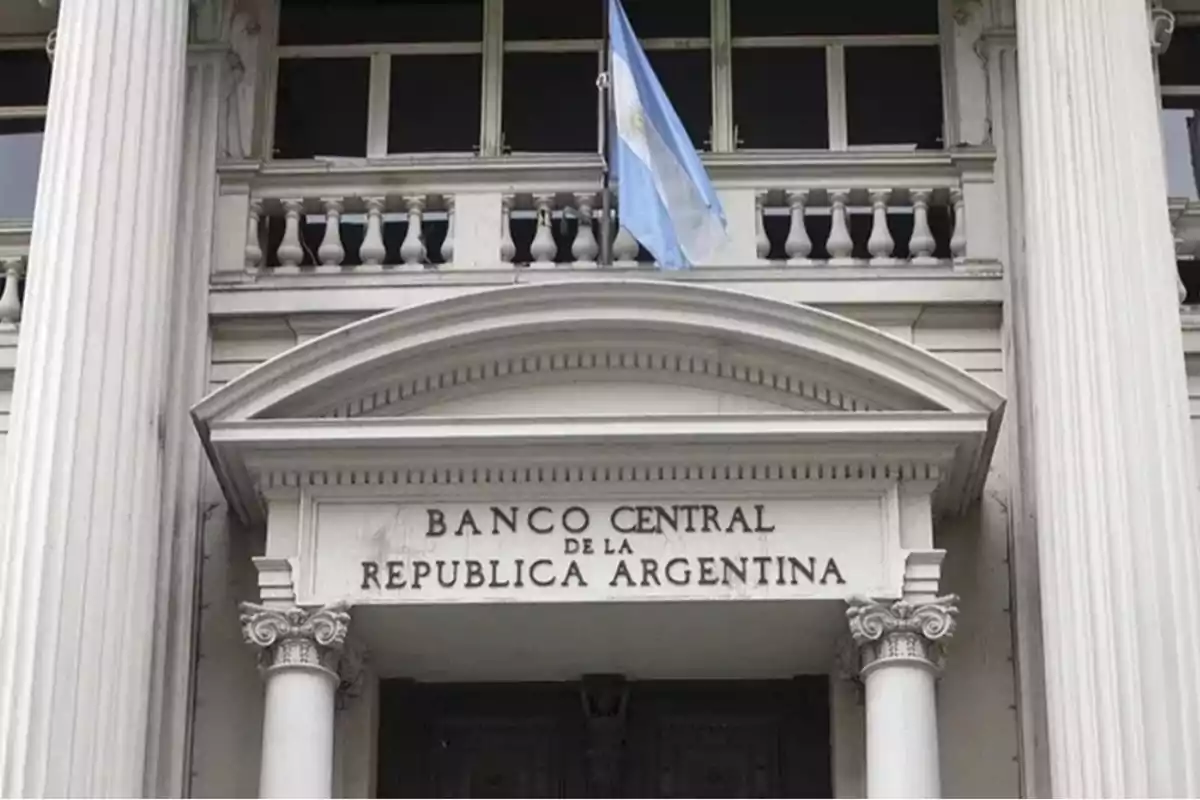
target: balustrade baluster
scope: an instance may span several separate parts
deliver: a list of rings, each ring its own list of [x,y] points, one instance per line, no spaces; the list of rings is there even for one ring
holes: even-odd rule
[[[262,202],[259,198],[250,200],[247,224],[246,243],[244,253],[245,267],[248,272],[255,273],[259,272],[264,256],[262,247],[261,230]]]
[[[792,265],[799,265],[812,264],[809,258],[812,248],[812,243],[807,231],[805,214],[808,195],[808,190],[796,190],[787,192],[787,200],[790,211],[790,223],[788,235],[785,244],[785,251],[788,257],[788,263]]]
[[[869,192],[872,205],[872,229],[868,242],[868,250],[871,255],[870,263],[877,265],[896,263],[893,257],[895,243],[889,228],[888,213],[888,203],[891,196],[891,190],[885,189],[874,189]]]
[[[445,235],[440,250],[441,257],[444,264],[448,265],[452,263],[454,258],[455,214],[455,201],[454,196],[445,196],[444,201],[447,217],[447,225]]]
[[[326,224],[323,238],[317,253],[320,265],[317,269],[322,272],[335,272],[340,270],[340,266],[345,259],[345,251],[341,237],[341,221],[343,209],[342,198],[323,198],[322,202],[326,213]]]
[[[759,260],[767,260],[770,254],[771,244],[765,230],[765,206],[767,198],[767,192],[756,192],[755,199],[755,218],[756,254]]]
[[[6,258],[0,264],[3,268],[4,276],[4,285],[3,292],[0,296],[0,329],[13,329],[19,324],[22,314],[22,308],[19,290],[19,283],[24,273],[25,265],[25,257]]]
[[[639,243],[625,227],[618,224],[618,229],[612,245],[614,266],[629,267],[636,266],[639,252]]]
[[[503,263],[511,264],[515,261],[516,249],[512,235],[511,224],[511,213],[515,198],[511,195],[507,195],[502,198],[501,207],[501,233],[500,258]]]
[[[557,246],[553,238],[552,223],[553,195],[534,195],[537,218],[536,232],[531,244],[530,251],[534,265],[541,267],[553,266],[557,251]]]
[[[304,209],[304,199],[286,199],[282,201],[285,214],[285,229],[276,253],[279,263],[278,272],[288,274],[297,274],[304,255],[301,239],[300,227]]]
[[[937,263],[933,255],[936,243],[928,223],[928,208],[932,190],[926,189],[915,189],[910,192],[913,211],[913,229],[909,244],[909,250],[912,263],[917,264]]]
[[[425,206],[424,198],[420,196],[405,196],[405,200],[408,217],[408,223],[406,233],[400,248],[400,254],[403,264],[407,266],[423,266],[426,258],[426,248],[424,243],[423,226],[423,214]]]
[[[1187,296],[1187,288],[1182,278],[1182,270],[1179,263],[1186,257],[1185,242],[1179,229],[1179,224],[1180,215],[1173,215],[1170,220],[1176,263],[1177,294],[1181,305],[1185,303]]]
[[[837,264],[847,264],[852,263],[853,242],[849,232],[847,204],[849,196],[849,190],[835,190],[830,193],[831,209],[831,227],[826,247],[830,257],[830,263]]]
[[[576,194],[576,200],[578,227],[576,235],[571,248],[574,259],[578,266],[596,266],[596,261],[599,251],[599,247],[593,225],[593,208],[594,196],[590,194]]]
[[[386,197],[369,197],[364,199],[366,206],[367,215],[363,241],[359,250],[359,255],[362,266],[369,271],[377,271],[382,268],[386,255],[386,248],[383,238],[383,212],[386,201]]]
[[[964,196],[961,189],[956,188],[951,190],[950,196],[953,207],[953,231],[950,243],[951,256],[956,260],[964,259],[966,255],[967,241],[967,223]]]

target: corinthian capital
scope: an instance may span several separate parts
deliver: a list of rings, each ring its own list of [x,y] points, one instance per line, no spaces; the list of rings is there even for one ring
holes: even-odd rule
[[[245,641],[260,648],[260,664],[266,669],[289,667],[310,667],[324,669],[335,675],[338,660],[347,635],[350,618],[347,604],[339,603],[314,610],[297,607],[273,608],[247,602],[241,604],[240,620]]]
[[[905,601],[880,601],[859,597],[850,599],[847,614],[851,636],[859,648],[861,668],[864,674],[883,664],[900,661],[918,662],[933,668],[941,668],[943,643],[953,635],[956,625],[958,596],[946,595],[922,602]]]

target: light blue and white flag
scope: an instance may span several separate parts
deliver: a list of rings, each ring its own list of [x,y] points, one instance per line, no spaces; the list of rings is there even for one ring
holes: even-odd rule
[[[621,225],[654,256],[661,268],[678,269],[709,262],[726,239],[726,220],[721,204],[696,151],[642,49],[619,0],[608,0],[612,105],[616,131],[615,140],[610,143],[612,173],[618,181],[618,207]]]

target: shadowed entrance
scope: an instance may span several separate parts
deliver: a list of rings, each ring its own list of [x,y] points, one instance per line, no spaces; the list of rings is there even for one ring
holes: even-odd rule
[[[665,681],[629,682],[615,676],[595,676],[576,683],[424,684],[392,679],[381,684],[378,792],[380,797],[832,797],[828,677],[815,675],[775,681]]]

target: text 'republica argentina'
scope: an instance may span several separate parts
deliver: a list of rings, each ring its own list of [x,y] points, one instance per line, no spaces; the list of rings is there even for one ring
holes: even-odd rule
[[[489,506],[485,510],[425,508],[423,537],[435,546],[426,558],[362,561],[361,590],[418,591],[431,588],[500,589],[606,586],[611,588],[713,586],[782,586],[846,584],[835,558],[790,554],[703,554],[694,546],[682,547],[678,556],[638,557],[637,549],[641,536],[668,536],[703,549],[704,542],[731,535],[748,534],[763,537],[777,532],[766,504],[731,505],[699,504],[621,504],[599,511],[579,505]],[[515,556],[488,558],[455,557],[453,543],[467,537],[497,537],[511,534],[561,538],[562,558]],[[711,535],[699,541],[688,535]],[[446,557],[438,557],[444,545]]]

